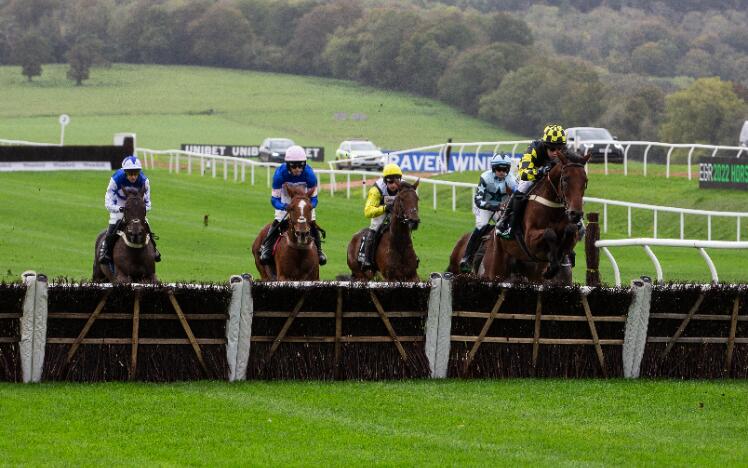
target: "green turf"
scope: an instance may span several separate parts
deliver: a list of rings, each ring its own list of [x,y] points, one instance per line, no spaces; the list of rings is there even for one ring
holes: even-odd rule
[[[306,144],[324,144],[330,156],[340,140],[354,135],[370,137],[383,147],[402,148],[437,143],[452,135],[458,141],[518,138],[436,102],[402,93],[390,93],[336,80],[207,68],[116,65],[108,69],[95,69],[85,87],[76,87],[64,77],[65,65],[44,66],[44,74],[28,84],[16,67],[0,67],[0,137],[53,142],[60,138],[56,115],[66,111],[74,119],[66,131],[66,143],[107,144],[115,132],[132,131],[138,134],[138,146],[173,150],[181,143],[252,144],[269,135],[286,135]],[[147,171],[153,182],[154,210],[150,217],[166,260],[157,267],[160,278],[166,281],[223,281],[235,272],[256,272],[250,256],[250,244],[260,227],[272,217],[265,170],[258,171],[255,186],[222,180],[221,165],[216,178],[169,174],[164,170]],[[103,208],[103,195],[108,173],[0,174],[0,280],[13,281],[26,268],[75,279],[90,277],[94,235],[107,224],[107,216]],[[641,163],[631,162],[629,177],[623,177],[621,165],[610,165],[611,175],[601,176],[602,166],[592,166],[588,196],[661,205],[718,210],[744,211],[748,193],[723,190],[699,190],[696,181],[680,177],[664,179],[664,166],[650,164],[647,178],[643,178]],[[470,189],[457,190],[456,213],[451,210],[451,188],[439,188],[435,212],[431,186],[421,189],[422,227],[415,234],[415,247],[421,259],[419,274],[425,278],[431,271],[444,271],[455,239],[473,227]],[[319,221],[330,233],[325,247],[331,262],[320,271],[324,280],[348,272],[344,253],[351,235],[368,223],[363,217],[360,181],[356,179],[351,201],[340,191],[332,198],[326,190],[320,197]],[[708,281],[711,276],[696,250],[657,248],[667,280]],[[614,249],[625,282],[642,274],[654,275],[654,268],[641,248]],[[745,253],[711,250],[722,281],[744,281]],[[626,208],[608,208],[608,230],[602,238],[626,238]],[[659,215],[658,237],[679,237],[678,215]],[[735,240],[735,221],[713,220],[713,239]],[[651,236],[652,214],[634,211],[634,236]],[[706,239],[706,220],[686,216],[686,237]],[[335,120],[335,112],[366,113],[367,121]],[[477,172],[443,176],[452,180],[477,183]],[[575,281],[584,282],[583,255],[580,245]],[[600,264],[604,281],[613,282],[612,270],[604,257]],[[686,174],[684,165],[673,165],[672,174]],[[203,226],[203,215],[209,215],[209,226]],[[588,212],[602,207],[588,204]],[[742,226],[742,240],[748,227]]]
[[[109,144],[117,132],[135,132],[140,148],[173,149],[184,143],[207,143],[245,145],[258,144],[266,137],[286,136],[303,145],[325,146],[327,154],[332,156],[341,141],[353,137],[369,138],[383,148],[400,149],[445,142],[448,137],[473,141],[519,138],[514,135],[471,117],[437,101],[403,93],[383,91],[346,81],[278,74],[196,67],[126,65],[116,64],[109,68],[94,68],[84,86],[78,87],[65,78],[67,65],[44,65],[42,75],[29,84],[21,74],[19,67],[0,66],[0,138],[58,143],[61,135],[56,116],[64,112],[71,116],[71,124],[65,129],[66,144]],[[366,120],[351,120],[351,114],[365,114]],[[344,121],[335,118],[340,112],[348,115]]]
[[[193,383],[162,385],[134,384],[46,384],[27,386],[0,384],[0,452],[3,464],[18,465],[239,465],[488,465],[663,465],[738,466],[748,460],[748,423],[748,387],[745,382],[569,381],[529,380],[499,381],[416,381],[365,383]]]

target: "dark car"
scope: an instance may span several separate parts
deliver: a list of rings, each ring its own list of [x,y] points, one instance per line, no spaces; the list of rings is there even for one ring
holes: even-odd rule
[[[604,162],[606,147],[607,149],[608,162],[613,163],[623,163],[624,149],[622,145],[616,141],[607,129],[594,127],[573,127],[566,129],[567,141],[567,146],[574,149],[583,154],[590,152],[592,155],[590,162]]]
[[[266,162],[283,162],[285,157],[286,150],[295,144],[293,140],[286,138],[266,138],[262,143],[259,149],[259,160]]]

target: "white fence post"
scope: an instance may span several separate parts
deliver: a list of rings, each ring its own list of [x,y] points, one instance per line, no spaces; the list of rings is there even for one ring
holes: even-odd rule
[[[22,381],[25,383],[41,381],[45,354],[48,307],[48,283],[45,275],[38,275],[34,272],[26,272],[22,275],[27,286],[20,326],[21,330],[21,339],[19,343],[19,349],[21,364]]]
[[[232,293],[231,302],[229,306],[229,316],[226,327],[227,339],[226,350],[229,369],[229,381],[237,381],[246,380],[246,374],[248,365],[251,342],[251,331],[253,315],[253,301],[251,291],[251,276],[246,273],[240,276],[235,275],[230,278]]]
[[[431,283],[428,306],[428,315],[426,325],[425,354],[429,362],[431,373],[431,378],[446,378],[448,373],[448,367],[451,342],[452,296],[452,290],[451,273],[432,273],[430,277]]]
[[[652,285],[648,278],[643,277],[642,280],[634,280],[631,285],[632,301],[628,310],[626,319],[624,340],[622,353],[623,369],[624,378],[638,378],[640,374],[640,369],[647,339],[648,326],[652,289]]]

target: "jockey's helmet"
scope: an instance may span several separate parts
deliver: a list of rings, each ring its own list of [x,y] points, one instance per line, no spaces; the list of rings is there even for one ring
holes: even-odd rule
[[[542,139],[543,142],[549,145],[556,145],[558,146],[566,144],[566,136],[564,128],[562,126],[555,124],[548,124],[544,129]]]
[[[402,177],[402,172],[400,168],[397,164],[393,163],[391,163],[384,166],[382,176],[384,177],[393,176],[397,176]]]
[[[498,168],[504,168],[508,172],[510,171],[512,163],[512,157],[509,153],[503,154],[497,153],[493,155],[490,162],[492,170],[496,170]]]
[[[307,160],[306,152],[300,145],[294,145],[289,147],[286,151],[284,161],[287,162],[302,162]]]
[[[122,169],[126,171],[142,170],[142,166],[141,163],[135,155],[130,155],[125,158],[122,162]]]

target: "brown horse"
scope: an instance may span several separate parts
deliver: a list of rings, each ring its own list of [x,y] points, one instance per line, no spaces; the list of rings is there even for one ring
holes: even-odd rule
[[[417,269],[419,261],[413,247],[411,236],[411,231],[416,230],[420,222],[418,211],[418,196],[416,192],[419,182],[412,184],[403,181],[393,203],[389,224],[380,239],[373,256],[375,271],[362,271],[357,258],[362,235],[366,230],[358,231],[352,238],[348,246],[347,255],[347,262],[355,280],[370,281],[378,269],[385,281],[418,281]]]
[[[587,183],[587,178],[584,167],[590,156],[582,157],[575,153],[560,154],[559,161],[544,179],[535,184],[530,192],[522,223],[525,248],[519,243],[519,239],[506,240],[496,235],[495,228],[487,235],[483,245],[485,252],[481,262],[474,265],[473,272],[482,277],[501,280],[525,279],[534,282],[550,281],[571,284],[571,267],[569,263],[573,257],[573,249],[578,239],[576,223],[583,217],[583,198]],[[449,271],[459,273],[458,264],[463,254],[469,234],[465,234],[458,241],[450,257]]]
[[[264,226],[253,243],[252,248],[256,266],[261,275],[262,280],[297,281],[312,280],[319,280],[319,256],[311,232],[310,226],[312,211],[312,204],[310,198],[316,188],[306,190],[302,187],[286,186],[286,190],[292,198],[287,208],[287,217],[288,227],[285,232],[280,235],[273,257],[273,264],[263,266],[260,262],[260,252],[262,242],[272,225],[268,224]]]
[[[124,190],[126,195],[123,216],[118,233],[119,237],[114,243],[112,253],[113,269],[108,265],[98,264],[98,257],[99,247],[103,241],[107,230],[102,231],[97,237],[94,248],[93,282],[116,282],[120,283],[141,282],[153,283],[158,282],[155,271],[155,249],[151,240],[145,220],[146,210],[144,199],[144,189],[137,189],[129,187]]]

